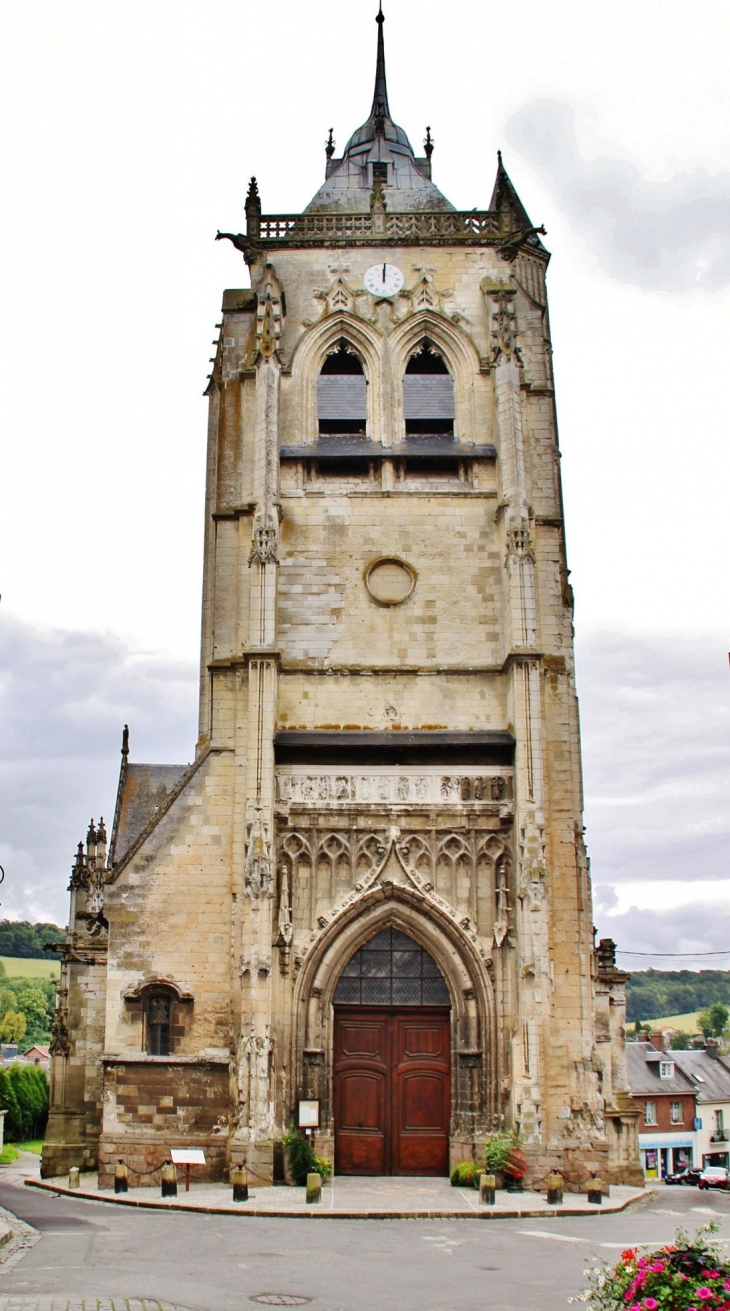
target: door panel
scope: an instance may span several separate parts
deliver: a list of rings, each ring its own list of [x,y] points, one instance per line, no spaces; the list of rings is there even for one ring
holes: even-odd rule
[[[361,1014],[336,1017],[335,1029],[334,1096],[336,1162],[338,1173],[349,1174],[380,1175],[386,1172],[387,1127],[386,1122],[388,1109],[387,1082],[389,1037],[387,1016],[372,1017]]]
[[[449,1146],[450,1085],[449,1017],[425,1013],[417,1016],[397,1014],[392,1017],[394,1131],[392,1143],[392,1172],[399,1174],[448,1174]]]
[[[361,1007],[337,1007],[335,1011],[334,1092],[336,1167],[337,1174],[389,1174],[440,1175],[448,1173],[450,1096],[450,1023],[447,1009],[372,1008],[365,1013]]]

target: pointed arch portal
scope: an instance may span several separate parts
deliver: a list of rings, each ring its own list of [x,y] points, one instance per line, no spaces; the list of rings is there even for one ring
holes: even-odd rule
[[[369,938],[345,964],[334,992],[334,1044],[333,1089],[336,1167],[339,1174],[376,1175],[447,1175],[449,1162],[450,1072],[450,998],[447,984],[436,962],[426,949],[401,930],[390,925]]]

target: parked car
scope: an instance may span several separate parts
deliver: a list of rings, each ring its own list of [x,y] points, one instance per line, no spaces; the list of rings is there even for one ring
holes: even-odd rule
[[[671,1185],[686,1185],[697,1186],[703,1170],[699,1167],[685,1167],[677,1171],[665,1176],[664,1183]]]
[[[701,1190],[712,1188],[727,1189],[729,1185],[729,1179],[727,1167],[708,1166],[703,1169],[698,1182],[698,1186]]]

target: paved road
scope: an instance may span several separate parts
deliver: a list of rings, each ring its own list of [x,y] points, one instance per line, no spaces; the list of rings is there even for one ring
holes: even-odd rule
[[[39,1230],[43,1237],[12,1269],[0,1270],[0,1311],[11,1305],[19,1309],[48,1306],[41,1296],[55,1294],[76,1298],[153,1299],[198,1311],[255,1311],[249,1299],[263,1293],[298,1294],[311,1300],[312,1311],[511,1311],[566,1311],[566,1299],[582,1285],[584,1268],[593,1255],[612,1261],[622,1247],[636,1242],[669,1242],[678,1224],[691,1231],[715,1217],[720,1221],[720,1236],[730,1244],[730,1195],[660,1186],[658,1198],[622,1215],[555,1220],[357,1221],[252,1218],[137,1211],[41,1193],[0,1181],[0,1204]]]

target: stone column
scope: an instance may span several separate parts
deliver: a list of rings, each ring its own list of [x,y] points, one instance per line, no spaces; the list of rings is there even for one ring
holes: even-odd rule
[[[239,966],[241,1006],[236,1075],[236,1125],[231,1154],[232,1164],[245,1163],[254,1181],[272,1180],[274,1111],[271,972],[274,816],[274,768],[273,745],[277,696],[276,628],[279,524],[278,504],[280,364],[276,353],[280,329],[281,291],[272,267],[268,265],[259,292],[258,329],[259,351],[256,367],[256,415],[253,492],[256,505],[248,563],[251,573],[248,631],[246,712],[240,723],[237,778],[245,779],[245,799],[238,797],[236,809],[242,816],[244,831],[236,849],[246,854],[237,880],[241,922],[241,950]]]
[[[515,810],[518,1025],[512,1041],[512,1112],[526,1148],[537,1148],[542,1141],[542,1091],[544,1079],[544,1022],[548,1019],[550,1002],[549,913],[544,831],[545,817],[542,697],[538,647],[535,566],[531,529],[531,511],[522,418],[521,371],[514,306],[515,290],[506,283],[483,285],[490,316],[500,463],[506,670],[509,681],[509,708],[516,739],[515,772]]]

